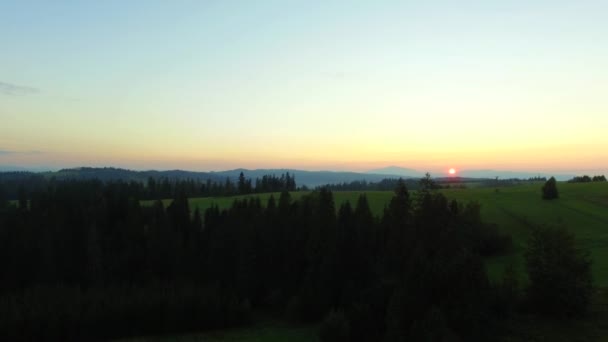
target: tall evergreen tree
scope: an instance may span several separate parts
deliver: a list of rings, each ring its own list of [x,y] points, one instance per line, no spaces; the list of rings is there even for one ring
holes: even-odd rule
[[[239,194],[246,194],[247,192],[246,180],[243,172],[240,172],[238,180],[238,190]]]
[[[384,258],[383,263],[385,270],[392,274],[396,274],[404,265],[407,249],[411,247],[407,245],[408,231],[411,225],[412,210],[409,192],[404,182],[400,181],[395,191],[395,195],[391,200],[387,208],[385,208],[383,220],[383,242]]]

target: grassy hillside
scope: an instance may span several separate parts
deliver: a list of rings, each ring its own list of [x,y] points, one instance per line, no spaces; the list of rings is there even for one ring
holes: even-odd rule
[[[575,233],[581,245],[591,252],[594,262],[593,267],[596,285],[601,286],[608,286],[608,183],[558,183],[560,199],[552,201],[542,200],[540,190],[542,183],[495,189],[491,188],[448,189],[442,190],[447,197],[461,202],[476,201],[482,203],[482,216],[485,222],[498,224],[501,230],[512,235],[516,249],[512,254],[488,260],[489,271],[492,277],[499,277],[505,265],[512,264],[523,274],[523,259],[522,254],[531,226],[537,224],[548,224],[561,226]],[[220,198],[195,198],[190,200],[192,210],[197,207],[202,211],[214,204],[222,208],[228,208],[236,198],[243,198],[243,196]],[[392,196],[392,192],[376,192],[366,192],[372,211],[379,215]],[[361,192],[334,192],[336,207],[347,200],[354,204]],[[260,198],[264,205],[271,194],[260,194]],[[291,195],[296,200],[307,193],[297,192]],[[150,200],[143,203],[149,205]],[[279,194],[273,194],[277,199]],[[164,204],[170,204],[167,199]]]
[[[541,200],[540,192],[541,184],[528,185],[509,188],[502,188],[497,191],[492,188],[456,190],[444,190],[445,196],[461,201],[478,200],[482,205],[482,216],[485,221],[498,224],[501,230],[512,235],[515,245],[515,250],[513,254],[491,260],[489,270],[494,275],[502,269],[502,265],[511,263],[523,272],[523,259],[522,254],[531,226],[538,224],[547,224],[563,227],[576,235],[580,244],[591,252],[594,263],[593,268],[596,286],[608,286],[608,183],[559,183],[560,198],[552,201]]]
[[[596,286],[603,287],[595,295],[590,317],[557,322],[551,319],[518,316],[509,323],[509,336],[503,341],[540,341],[544,340],[557,341],[608,341],[608,326],[605,319],[608,306],[608,293],[605,288],[608,287],[608,183],[557,183],[561,198],[551,201],[541,200],[541,183],[496,189],[490,188],[446,189],[442,191],[447,197],[461,202],[478,201],[482,206],[482,216],[484,221],[497,224],[501,230],[512,235],[515,247],[511,254],[487,260],[489,274],[495,279],[500,279],[505,265],[512,264],[518,269],[521,276],[525,275],[523,253],[531,226],[538,224],[547,224],[561,226],[575,233],[580,244],[591,252],[594,261],[593,268]],[[193,341],[226,341],[230,340],[249,341],[272,341],[277,340],[316,341],[316,327],[292,325],[275,321],[271,323],[257,321],[253,326],[215,333],[210,333],[152,339],[154,341],[172,341],[176,340]],[[227,209],[237,197],[232,198],[199,198],[191,199],[191,206],[204,210],[214,204]],[[366,192],[374,214],[381,214],[384,207],[392,197],[392,192]],[[361,192],[334,192],[336,206],[348,200],[354,203]],[[259,195],[264,205],[271,194]],[[291,198],[296,199],[307,193],[293,193]],[[134,339],[133,342],[147,339]]]

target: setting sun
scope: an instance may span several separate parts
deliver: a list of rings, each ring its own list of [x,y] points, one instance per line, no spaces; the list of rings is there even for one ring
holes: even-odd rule
[[[457,171],[453,168],[450,168],[448,172],[450,175],[454,175],[456,172]]]

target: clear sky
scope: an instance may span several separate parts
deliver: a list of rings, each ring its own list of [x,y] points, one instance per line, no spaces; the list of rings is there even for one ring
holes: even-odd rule
[[[608,1],[231,1],[45,1],[0,1],[0,165],[67,167],[82,166],[206,170],[279,167],[360,171],[391,165],[435,171],[451,168],[563,172],[608,171]]]

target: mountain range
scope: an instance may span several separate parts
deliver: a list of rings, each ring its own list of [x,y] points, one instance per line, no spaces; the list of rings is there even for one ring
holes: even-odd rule
[[[215,182],[224,181],[229,178],[233,181],[237,180],[242,171],[247,178],[255,179],[267,175],[274,175],[279,176],[288,172],[295,177],[298,186],[305,185],[309,187],[315,187],[320,185],[359,181],[376,182],[388,178],[420,178],[425,173],[414,169],[392,166],[371,170],[367,172],[321,171],[310,171],[294,169],[238,169],[222,171],[201,172],[177,170],[158,171],[154,170],[142,171],[137,171],[111,167],[101,168],[83,167],[40,172],[36,170],[27,170],[23,168],[0,166],[0,180],[9,178],[16,173],[22,176],[29,173],[33,176],[54,177],[58,179],[99,179],[104,181],[120,180],[146,182],[149,178],[190,179],[204,181],[210,180]],[[508,171],[486,170],[460,170],[457,175],[466,178],[485,178],[493,179],[497,177],[501,179],[515,178],[526,179],[533,177],[547,177],[554,176],[559,180],[571,179],[575,175],[563,174],[554,174]],[[435,177],[445,177],[445,175],[435,175]]]
[[[255,180],[269,174],[278,176],[288,173],[295,178],[297,186],[305,185],[309,187],[315,187],[320,185],[359,181],[377,182],[386,178],[399,178],[399,175],[393,175],[369,173],[322,171],[310,171],[291,169],[258,169],[252,170],[242,169],[208,172],[199,172],[178,170],[158,171],[154,170],[138,171],[109,167],[103,168],[81,167],[77,168],[63,169],[56,171],[37,172],[9,169],[4,172],[0,171],[0,180],[18,177],[39,177],[54,178],[59,180],[74,179],[98,179],[102,181],[110,181],[119,180],[145,182],[150,178],[164,178],[182,180],[189,179],[203,181],[223,182],[228,178],[233,181],[237,180],[241,172],[248,178]]]
[[[549,177],[553,176],[558,180],[567,180],[573,178],[575,174],[552,174],[544,172],[507,171],[484,169],[474,170],[476,169],[468,170],[464,169],[457,172],[457,177],[468,178],[494,179],[497,177],[500,179],[511,179],[515,178],[522,179],[527,179],[537,177]],[[425,173],[414,169],[395,166],[391,166],[383,168],[375,169],[368,171],[368,173],[389,175],[392,176],[411,177],[416,178],[423,177]],[[439,175],[435,174],[434,177],[445,177],[446,175],[441,174]]]

